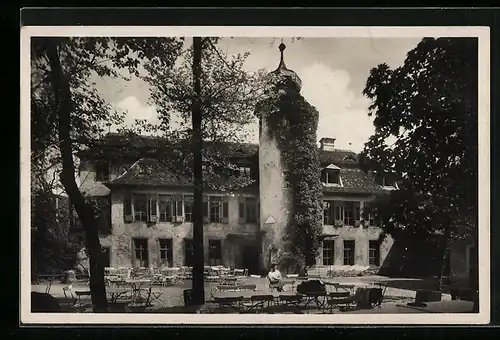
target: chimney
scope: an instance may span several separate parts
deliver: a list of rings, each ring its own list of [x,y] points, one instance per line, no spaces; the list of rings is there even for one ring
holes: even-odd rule
[[[325,137],[320,139],[320,149],[322,150],[329,151],[333,151],[334,149],[335,138],[325,138]]]

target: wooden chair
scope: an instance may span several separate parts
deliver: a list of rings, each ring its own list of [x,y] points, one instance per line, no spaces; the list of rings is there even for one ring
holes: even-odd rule
[[[243,299],[243,296],[239,296],[237,297],[213,297],[213,301],[221,307],[228,307],[239,310],[241,303]]]
[[[325,308],[323,309],[329,313],[331,313],[335,307],[342,311],[344,308],[349,307],[357,306],[359,299],[359,291],[358,289],[354,295],[352,295],[348,292],[341,292],[329,293],[325,303]]]
[[[284,284],[283,280],[281,280],[275,283],[272,283],[268,276],[267,278],[269,286],[269,290],[272,292],[275,290],[279,292],[282,291],[283,291]]]
[[[80,311],[84,311],[89,304],[84,304],[81,299],[81,298],[86,296],[91,297],[91,293],[89,289],[88,291],[75,291],[74,293],[77,297],[77,303],[75,304],[75,308]]]
[[[259,311],[263,311],[266,307],[269,308],[274,302],[274,296],[270,294],[266,294],[262,295],[254,295],[250,297],[250,301],[242,303],[242,306],[246,308],[244,312],[252,312],[254,311],[258,313]]]
[[[303,298],[300,294],[296,294],[298,295],[279,295],[279,299],[278,297],[280,303],[285,306],[288,307],[292,306],[293,307],[298,307]]]

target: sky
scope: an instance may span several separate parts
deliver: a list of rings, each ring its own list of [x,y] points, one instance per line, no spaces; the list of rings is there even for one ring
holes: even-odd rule
[[[373,133],[372,118],[368,116],[369,100],[362,95],[370,69],[381,63],[386,63],[392,68],[398,67],[404,62],[407,52],[415,48],[421,38],[304,38],[299,40],[287,38],[282,40],[286,46],[284,57],[287,67],[295,71],[302,80],[301,95],[319,110],[319,121],[317,133],[318,140],[324,137],[335,138],[336,148],[361,152],[364,144]],[[128,81],[104,79],[99,79],[96,86],[106,100],[115,108],[127,112],[126,124],[131,124],[136,119],[146,119],[153,123],[158,121],[155,107],[149,104],[149,85],[135,77]],[[226,38],[220,40],[218,47],[227,54],[251,52],[245,64],[245,70],[254,71],[259,69],[274,70],[279,65],[280,55],[278,48],[281,38]],[[249,127],[251,139],[247,141],[258,143],[258,131],[255,125]],[[185,43],[191,43],[189,38]]]

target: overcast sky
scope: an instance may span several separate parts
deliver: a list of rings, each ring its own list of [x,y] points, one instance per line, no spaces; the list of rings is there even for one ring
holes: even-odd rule
[[[415,47],[421,39],[417,38],[308,38],[292,41],[288,38],[283,40],[287,47],[285,51],[285,60],[287,67],[294,70],[302,80],[303,85],[301,93],[308,101],[318,109],[320,116],[317,134],[318,140],[323,137],[336,138],[336,147],[340,149],[349,149],[359,153],[373,131],[372,119],[367,115],[369,102],[362,94],[370,69],[385,61],[391,68],[401,65],[406,57],[406,53]],[[155,107],[148,105],[149,91],[148,85],[139,79],[135,78],[129,81],[99,80],[96,84],[106,100],[118,109],[128,111],[127,122],[132,122],[137,118],[158,122]],[[265,38],[224,38],[219,43],[219,47],[228,54],[250,52],[245,67],[248,70],[266,69],[272,71],[278,66],[280,54],[278,48],[281,39]],[[257,129],[250,127],[253,132],[251,142],[258,142]]]

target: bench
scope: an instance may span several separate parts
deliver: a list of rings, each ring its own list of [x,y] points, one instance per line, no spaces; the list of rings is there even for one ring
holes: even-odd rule
[[[77,297],[78,299],[77,308],[80,310],[84,309],[86,305],[85,305],[82,303],[81,298],[86,296],[90,297],[91,295],[91,291],[74,291],[74,293]]]

